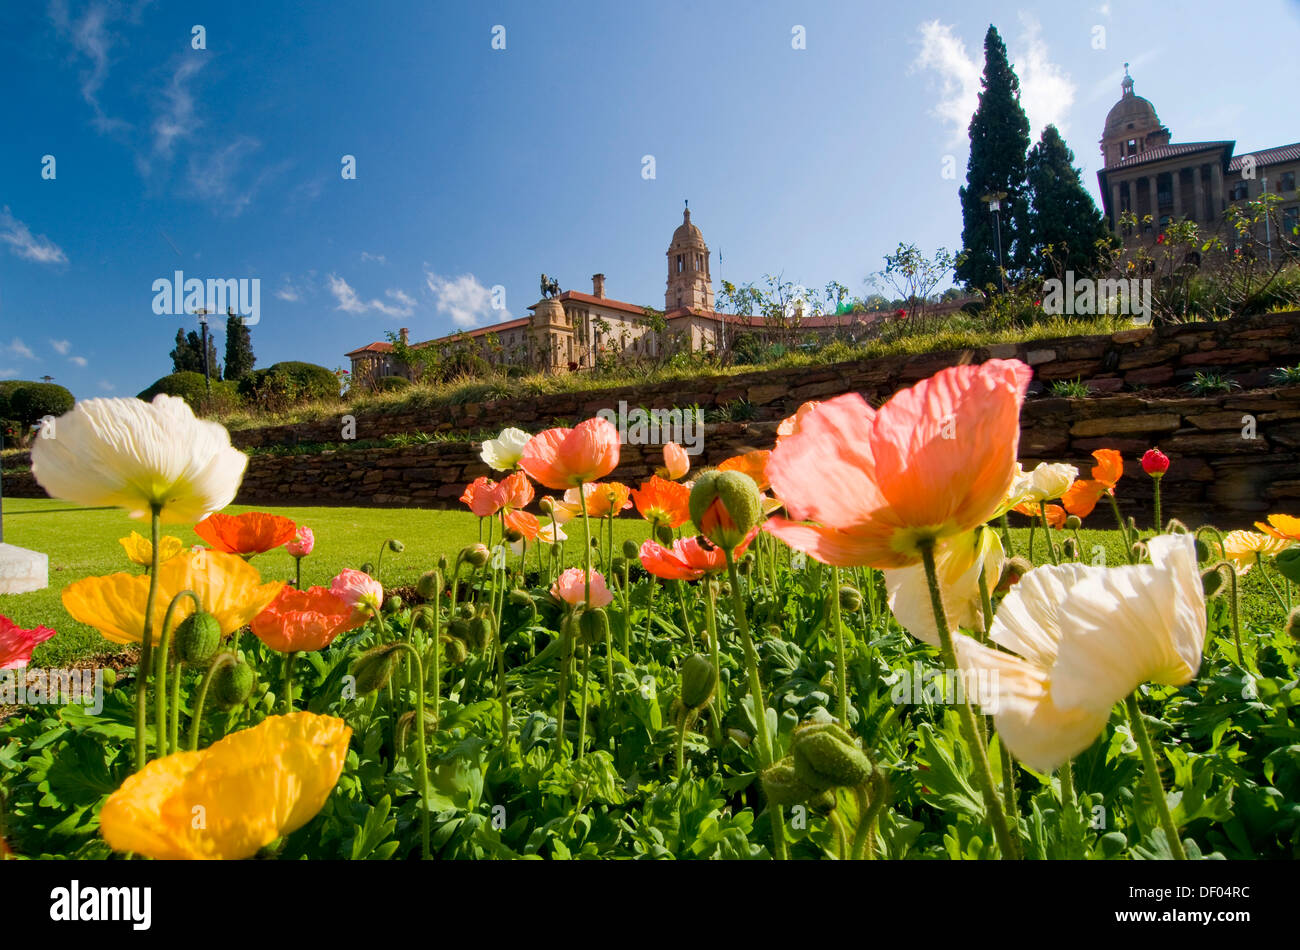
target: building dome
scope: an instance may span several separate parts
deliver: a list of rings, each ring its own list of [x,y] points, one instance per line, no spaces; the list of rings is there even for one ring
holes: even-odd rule
[[[1112,107],[1107,116],[1104,129],[1104,138],[1123,137],[1126,132],[1147,130],[1161,127],[1160,121],[1153,105],[1146,99],[1132,93],[1131,84],[1125,95]]]
[[[684,218],[682,224],[677,227],[672,236],[672,246],[679,246],[687,244],[698,245],[704,245],[702,234],[699,228],[691,222],[689,207],[684,212]]]

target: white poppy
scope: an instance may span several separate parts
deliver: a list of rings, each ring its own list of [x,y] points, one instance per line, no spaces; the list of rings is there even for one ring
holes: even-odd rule
[[[958,628],[983,629],[982,599],[978,588],[981,566],[990,595],[1000,580],[1005,555],[1001,541],[995,531],[983,528],[942,541],[935,549],[935,570],[940,585],[945,615],[952,633]],[[890,609],[903,627],[913,636],[935,647],[940,646],[924,565],[917,565],[883,571]]]
[[[992,649],[966,636],[954,641],[960,667],[968,677],[972,672],[991,685],[993,697],[987,705],[1010,752],[1031,767],[1048,773],[1087,748],[1104,729],[1114,705],[1147,681],[1180,686],[1194,678],[1200,666],[1206,634],[1206,608],[1191,534],[1157,536],[1148,542],[1152,563],[1109,568],[1070,564],[1040,567],[1025,574],[999,606],[989,638],[1012,653]]]
[[[502,430],[496,439],[483,441],[479,456],[495,471],[509,471],[514,469],[522,456],[524,448],[532,438],[530,434],[514,427],[509,427]]]
[[[1062,497],[1070,488],[1078,477],[1078,467],[1061,463],[1040,463],[1029,476],[1028,499],[1036,503],[1050,501]]]
[[[73,410],[42,426],[32,450],[32,469],[35,479],[51,496],[86,506],[124,507],[134,519],[149,519],[152,506],[159,506],[161,522],[192,524],[229,505],[235,497],[247,465],[247,455],[233,448],[227,430],[218,423],[197,419],[183,399],[159,393],[151,403],[132,398],[93,399],[77,402]]]

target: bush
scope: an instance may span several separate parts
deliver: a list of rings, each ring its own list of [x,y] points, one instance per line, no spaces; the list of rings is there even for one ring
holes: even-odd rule
[[[11,381],[0,396],[0,416],[11,418],[26,426],[33,425],[46,415],[59,416],[71,410],[75,402],[73,395],[63,386],[51,383],[23,381]]]
[[[375,381],[374,386],[375,390],[381,392],[389,392],[403,390],[408,388],[412,385],[410,380],[402,376],[389,375],[381,377]]]
[[[317,364],[295,361],[286,361],[248,373],[238,381],[238,391],[247,403],[273,411],[278,411],[302,402],[339,399],[340,381],[333,371]]]
[[[195,413],[231,411],[239,405],[240,397],[235,382],[211,380],[210,385],[210,395],[202,373],[191,371],[183,371],[162,377],[136,397],[149,402],[158,394],[164,394],[184,399]]]

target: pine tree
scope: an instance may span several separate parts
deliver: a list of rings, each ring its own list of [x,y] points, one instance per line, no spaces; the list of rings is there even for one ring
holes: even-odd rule
[[[190,332],[188,340],[183,328],[178,328],[175,339],[175,347],[169,354],[172,360],[174,373],[189,371],[202,372],[202,360],[199,348],[199,342],[196,334]]]
[[[984,196],[991,193],[1007,193],[1001,201],[1001,218],[1003,261],[1010,274],[1018,273],[1029,263],[1028,228],[1028,204],[1026,194],[1026,153],[1030,145],[1028,121],[1019,101],[1019,81],[1008,60],[1005,45],[995,27],[991,24],[985,38],[985,64],[979,103],[969,125],[970,150],[966,185],[959,190],[963,219],[963,257],[956,271],[956,278],[975,290],[1000,283],[994,220]]]
[[[1033,254],[1031,270],[1043,276],[1061,276],[1048,270],[1073,270],[1080,276],[1091,275],[1102,261],[1097,241],[1109,244],[1112,239],[1101,213],[1082,183],[1079,170],[1073,165],[1075,156],[1053,125],[1047,125],[1039,141],[1030,151],[1027,160],[1027,179],[1030,201],[1029,243]],[[1050,247],[1050,260],[1043,253]]]
[[[251,335],[242,317],[229,312],[226,327],[225,376],[226,380],[237,380],[251,371],[256,363],[251,343]]]

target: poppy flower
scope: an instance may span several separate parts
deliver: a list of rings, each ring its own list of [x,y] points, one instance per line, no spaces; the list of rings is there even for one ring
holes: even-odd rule
[[[147,519],[157,506],[161,523],[192,524],[229,505],[235,497],[247,465],[247,456],[232,447],[227,429],[217,423],[197,419],[183,399],[159,393],[150,403],[134,398],[91,399],[79,401],[71,411],[42,426],[31,452],[33,476],[49,495],[85,506],[123,507],[133,519]]]
[[[670,547],[666,547],[653,540],[647,540],[642,543],[639,554],[642,565],[650,573],[663,579],[672,580],[695,581],[708,574],[727,570],[725,551],[701,536],[676,539]],[[732,557],[741,557],[759,531],[757,527],[752,529],[735,551]]]
[[[497,483],[485,476],[480,476],[467,486],[459,500],[468,505],[472,512],[479,517],[490,517],[496,514],[500,507],[500,498],[496,492]]]
[[[289,518],[264,512],[248,512],[243,514],[232,516],[216,512],[194,526],[195,533],[218,551],[249,557],[283,546],[295,537],[297,525]]]
[[[571,429],[556,428],[543,431],[529,441],[520,459],[520,467],[534,480],[551,489],[561,490],[600,480],[616,468],[620,457],[620,442],[618,430],[604,418],[592,418]]]
[[[1160,535],[1147,542],[1153,563],[1097,568],[1076,563],[1040,567],[1026,573],[1000,604],[990,632],[990,641],[1012,652],[990,648],[967,636],[953,639],[961,670],[991,685],[992,695],[981,700],[1010,752],[1036,770],[1048,773],[1087,748],[1105,728],[1113,707],[1146,681],[1177,686],[1190,682],[1199,671],[1206,635],[1206,607],[1192,535]]]
[[[1164,475],[1170,466],[1170,459],[1156,447],[1145,452],[1141,460],[1141,465],[1145,473],[1157,479]]]
[[[1061,498],[1064,510],[1082,519],[1091,513],[1102,496],[1108,492],[1113,491],[1122,474],[1123,468],[1122,457],[1118,451],[1111,449],[1097,449],[1092,454],[1098,463],[1092,467],[1090,479],[1078,479]]]
[[[1067,518],[1067,513],[1060,505],[1044,505],[1047,520],[1049,527],[1058,530],[1063,529]],[[1012,510],[1037,521],[1040,517],[1040,510],[1037,502],[1029,502],[1016,506]]]
[[[286,586],[272,603],[252,620],[250,630],[271,649],[284,653],[321,650],[330,645],[338,635],[359,625],[351,606],[327,588],[317,586],[302,591]]]
[[[943,540],[935,549],[935,566],[950,632],[955,632],[958,627],[983,630],[983,604],[979,586],[981,571],[990,596],[1000,582],[1005,554],[1001,541],[993,530],[980,530]],[[889,606],[902,627],[915,637],[935,647],[941,645],[930,597],[930,590],[924,567],[918,564],[883,572]]]
[[[495,485],[492,490],[493,498],[496,503],[498,511],[504,509],[508,511],[524,508],[534,500],[534,489],[527,476],[521,472],[516,472]]]
[[[771,486],[765,471],[768,462],[772,454],[771,450],[758,450],[727,459],[717,466],[719,471],[738,471],[749,476],[762,492]]]
[[[583,568],[568,568],[560,574],[550,589],[550,593],[556,598],[572,606],[577,606],[584,603],[586,596],[586,580]],[[590,577],[590,589],[591,601],[587,607],[604,607],[612,603],[613,598],[602,575],[596,571],[592,571]]]
[[[547,495],[539,502],[539,506],[543,513],[547,515],[549,519],[560,525],[565,524],[581,513],[581,507],[576,501],[576,490],[572,490],[575,500],[572,504],[567,499],[570,492],[566,492],[564,499],[558,499]]]
[[[537,537],[540,530],[540,524],[536,516],[528,512],[516,510],[507,510],[503,516],[506,529],[516,531],[527,541],[532,541]]]
[[[293,538],[284,545],[287,552],[296,559],[309,556],[314,548],[314,533],[311,528],[304,526],[298,526]]]
[[[119,542],[123,547],[129,560],[136,564],[147,567],[152,567],[152,542],[133,530],[128,537],[120,538]],[[159,563],[164,562],[180,554],[184,549],[184,544],[180,539],[172,536],[164,535],[159,539]]]
[[[280,580],[263,584],[256,568],[238,556],[203,548],[192,556],[174,558],[160,565],[157,574],[157,593],[153,606],[152,641],[155,646],[160,642],[162,620],[168,605],[181,591],[192,590],[198,596],[202,609],[216,617],[224,637],[246,625],[275,599],[284,585]],[[151,580],[147,575],[116,573],[108,576],[84,578],[64,588],[62,598],[63,606],[73,618],[98,630],[107,639],[118,644],[141,643],[144,636],[146,604]],[[178,601],[172,616],[177,625],[194,611],[193,601],[187,597]]]
[[[376,580],[360,570],[344,569],[333,579],[330,590],[353,609],[355,618],[363,619],[380,610],[384,594],[382,585]]]
[[[546,524],[539,524],[534,536],[530,538],[526,536],[517,541],[510,543],[512,552],[516,555],[523,555],[525,540],[532,541],[547,545],[554,545],[567,540],[567,536],[562,529],[548,521]]]
[[[673,481],[669,481],[655,476],[643,483],[640,488],[632,491],[631,496],[640,515],[646,520],[658,525],[666,525],[674,530],[690,519],[689,504],[690,490],[686,485]]]
[[[631,506],[631,489],[622,483],[612,482],[603,483],[585,483],[582,489],[582,493],[586,500],[586,510],[589,517],[600,518],[612,516]],[[563,506],[571,513],[571,517],[581,514],[582,510],[579,501],[579,489],[573,488],[565,492]]]
[[[0,670],[18,669],[26,666],[35,647],[57,635],[53,629],[38,625],[31,629],[21,628],[7,617],[0,615]]]
[[[802,404],[794,414],[782,420],[777,429],[777,439],[778,445],[782,438],[793,434],[798,431],[803,420],[820,405],[821,401],[809,401]]]
[[[1257,557],[1274,556],[1290,546],[1290,539],[1263,533],[1243,530],[1237,530],[1228,533],[1223,539],[1222,553],[1224,557],[1232,562],[1238,575],[1244,576],[1257,561]]]
[[[1061,463],[1050,463],[1042,462],[1029,475],[1028,489],[1029,501],[1033,503],[1058,499],[1068,492],[1078,476],[1078,469],[1074,466]]]
[[[676,480],[681,478],[688,474],[691,466],[689,456],[683,447],[674,442],[669,442],[664,445],[663,452],[666,472],[669,479]]]
[[[202,751],[182,751],[154,761],[130,777],[105,801],[99,819],[104,840],[116,851],[132,852],[156,859],[242,859],[254,856],[261,848],[311,822],[336,786],[347,756],[352,729],[341,719],[304,712],[268,717],[257,726],[231,734]]]
[[[1278,514],[1268,516],[1267,523],[1261,522],[1255,522],[1255,527],[1265,534],[1273,538],[1291,542],[1300,541],[1300,518],[1290,515]]]
[[[509,471],[516,468],[524,448],[532,436],[519,428],[509,427],[502,430],[496,439],[483,442],[480,451],[480,456],[494,471]]]
[[[1033,371],[1017,360],[990,360],[979,366],[950,367],[895,395],[877,411],[855,392],[826,401],[774,449],[765,470],[791,518],[769,518],[764,528],[791,546],[835,566],[903,567],[921,560],[921,545],[968,532],[996,514],[1013,480],[1019,441],[1019,412]]]

